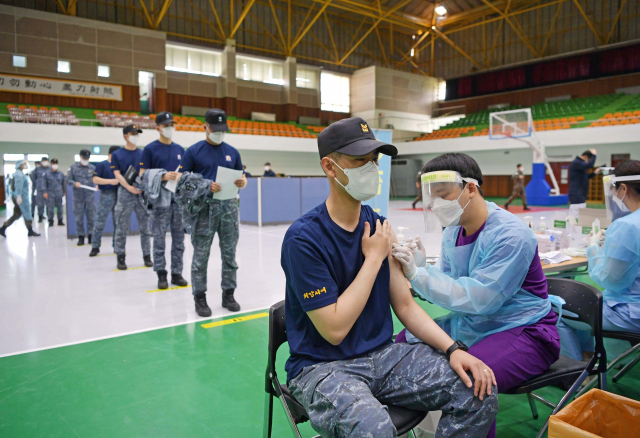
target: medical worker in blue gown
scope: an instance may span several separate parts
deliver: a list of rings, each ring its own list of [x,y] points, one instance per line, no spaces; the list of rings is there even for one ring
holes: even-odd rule
[[[591,238],[591,244],[587,250],[588,270],[592,280],[603,288],[603,330],[640,333],[640,160],[628,160],[621,163],[614,169],[613,174],[603,177],[604,190],[608,216],[613,221],[606,231],[604,247],[600,248],[601,235],[597,234]],[[558,325],[561,339],[561,354],[577,360],[587,359],[594,350],[594,341],[590,331],[580,330],[572,322],[563,319]]]

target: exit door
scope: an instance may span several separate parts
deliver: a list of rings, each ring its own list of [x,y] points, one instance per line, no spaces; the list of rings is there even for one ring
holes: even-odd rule
[[[569,161],[565,162],[549,162],[550,166],[558,183],[559,188],[561,194],[567,194],[569,189],[569,181],[568,179],[569,167],[572,162]],[[549,176],[550,175],[546,175],[546,179],[548,183],[553,187],[552,182]]]
[[[154,111],[154,102],[153,98],[154,94],[155,84],[154,74],[151,72],[139,71],[139,82],[140,104],[140,109],[141,113],[148,114]]]

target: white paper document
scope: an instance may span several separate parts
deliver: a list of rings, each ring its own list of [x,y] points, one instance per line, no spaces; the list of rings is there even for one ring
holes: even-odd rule
[[[551,251],[544,253],[539,253],[539,258],[548,264],[558,264],[572,259],[571,257],[563,254],[559,251]]]
[[[98,188],[96,187],[92,187],[84,185],[80,185],[80,189],[81,188],[93,191],[98,191]]]
[[[170,180],[165,184],[164,188],[169,191],[175,193],[177,185],[178,180]],[[175,172],[178,172],[179,168],[180,170],[180,165],[176,168]]]
[[[219,200],[236,199],[239,189],[235,184],[235,180],[242,178],[243,171],[241,170],[230,169],[225,167],[219,166],[217,170],[217,176],[215,182],[221,186],[221,191],[213,194],[213,198]]]

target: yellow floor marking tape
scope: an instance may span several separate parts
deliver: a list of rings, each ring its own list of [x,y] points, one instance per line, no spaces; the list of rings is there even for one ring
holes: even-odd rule
[[[113,253],[108,253],[110,254],[99,254],[94,257],[113,256],[117,255],[114,253]]]
[[[114,272],[119,272],[117,271],[126,272],[128,270],[129,270],[146,269],[150,268],[151,267],[143,266],[139,266],[141,267],[136,267],[128,268],[127,270],[123,270],[115,269],[111,271]]]
[[[152,293],[170,290],[182,289],[192,287],[189,285],[185,286],[179,286],[169,287],[165,289],[161,289],[151,290],[146,291],[146,293]]]
[[[225,325],[237,323],[260,318],[268,317],[270,315],[267,313],[260,313],[256,314],[229,319],[215,322],[206,324],[202,324],[202,327],[206,329],[217,327]]]

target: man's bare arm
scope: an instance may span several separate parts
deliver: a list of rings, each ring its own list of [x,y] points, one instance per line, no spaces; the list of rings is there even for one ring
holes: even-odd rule
[[[365,256],[365,261],[357,276],[348,288],[341,294],[336,303],[311,311],[307,313],[315,327],[324,339],[334,345],[339,345],[347,335],[362,312],[368,300],[382,263],[390,250],[389,232],[390,228],[387,220],[383,226],[378,220],[376,226],[376,233],[370,237],[370,225],[365,222],[365,229],[362,241],[362,249]]]

